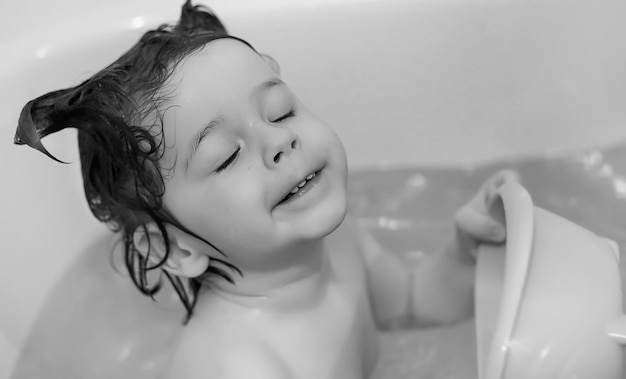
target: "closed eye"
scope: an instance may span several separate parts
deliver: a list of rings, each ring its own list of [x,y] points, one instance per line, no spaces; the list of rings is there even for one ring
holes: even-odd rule
[[[231,164],[235,162],[239,154],[241,148],[239,146],[234,153],[216,169],[217,174],[218,173],[224,170],[230,166]]]
[[[277,123],[279,123],[284,121],[289,118],[294,117],[296,114],[294,109],[293,109],[289,111],[289,112],[282,116],[270,122]]]

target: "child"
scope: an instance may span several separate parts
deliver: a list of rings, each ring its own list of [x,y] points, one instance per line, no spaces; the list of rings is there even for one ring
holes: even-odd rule
[[[136,286],[147,295],[155,294],[160,285],[149,282],[149,271],[159,270],[171,281],[188,313],[188,321],[170,372],[170,378],[261,379],[368,378],[374,367],[378,351],[377,328],[452,322],[471,316],[475,246],[480,242],[501,243],[505,237],[504,227],[486,212],[497,186],[517,178],[513,172],[501,172],[487,180],[474,199],[457,213],[452,240],[441,252],[430,254],[414,269],[387,252],[346,213],[347,162],[344,149],[336,134],[297,99],[280,77],[278,64],[269,56],[257,53],[247,42],[229,35],[215,15],[186,1],[178,25],[147,32],[134,47],[108,67],[77,87],[51,92],[26,104],[22,112],[14,142],[29,145],[52,157],[39,139],[68,127],[78,128],[80,155],[86,198],[95,217],[109,224],[123,236],[126,264]]]

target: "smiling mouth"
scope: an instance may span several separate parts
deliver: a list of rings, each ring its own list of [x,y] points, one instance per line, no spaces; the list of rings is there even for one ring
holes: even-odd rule
[[[299,194],[303,195],[306,191],[307,184],[313,181],[319,174],[321,170],[317,170],[319,171],[314,172],[306,177],[291,190],[277,205],[281,205],[291,200],[295,196]]]

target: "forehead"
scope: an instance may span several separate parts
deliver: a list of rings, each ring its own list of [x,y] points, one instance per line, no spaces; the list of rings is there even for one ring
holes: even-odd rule
[[[250,47],[239,41],[227,38],[213,41],[184,59],[178,66],[169,80],[168,87],[172,88],[171,99],[175,105],[183,106],[198,99],[197,95],[201,92],[204,99],[211,98],[223,97],[232,91],[233,87],[238,86],[242,89],[272,72],[261,57]]]

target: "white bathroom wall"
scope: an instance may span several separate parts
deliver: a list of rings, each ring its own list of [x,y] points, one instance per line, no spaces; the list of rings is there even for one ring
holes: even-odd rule
[[[509,156],[565,152],[583,147],[602,146],[626,139],[626,13],[624,0],[336,0],[216,0],[209,3],[234,34],[250,41],[259,50],[273,55],[281,63],[284,78],[307,105],[333,125],[346,144],[352,168],[386,165],[467,165]],[[12,140],[19,112],[25,102],[49,90],[74,85],[114,59],[149,26],[177,19],[181,0],[109,0],[62,0],[0,3],[0,97],[0,160],[4,169],[0,195],[1,235],[3,244],[0,277],[0,379],[9,375],[13,359],[46,295],[86,244],[105,229],[93,220],[83,200],[74,135],[71,131],[47,138],[50,150],[73,164],[63,166],[25,147],[13,146]]]

